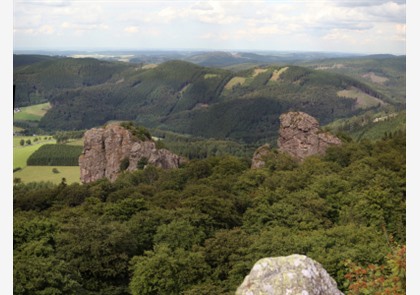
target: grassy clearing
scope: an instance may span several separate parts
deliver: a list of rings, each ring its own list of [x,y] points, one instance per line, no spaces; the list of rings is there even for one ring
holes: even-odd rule
[[[22,146],[20,144],[21,139],[22,139],[26,142],[26,140],[31,140],[33,146],[34,145],[49,143],[54,143],[56,142],[54,138],[51,136],[45,136],[39,135],[41,136],[14,136],[13,139],[13,147],[16,148],[22,148]],[[37,139],[38,137],[38,141],[34,141],[36,137]],[[26,143],[25,142],[25,147],[26,145]]]
[[[254,69],[252,76],[252,77],[256,77],[258,75],[267,71],[268,69],[267,69],[258,68]]]
[[[233,87],[237,85],[243,85],[245,83],[246,79],[245,77],[234,77],[225,85],[224,89],[228,90],[232,90]]]
[[[217,78],[221,76],[217,74],[205,74],[204,76],[204,80],[205,79]]]
[[[373,83],[382,84],[382,85],[389,80],[388,78],[376,75],[374,72],[368,72],[370,73],[363,74],[361,77],[370,79]]]
[[[13,174],[13,178],[20,178],[22,182],[27,183],[31,182],[50,181],[57,184],[61,182],[62,178],[66,178],[67,185],[75,182],[80,184],[80,168],[77,166],[56,166],[58,167],[50,166],[28,166]],[[55,167],[60,173],[53,173],[52,171]]]
[[[142,69],[152,69],[157,67],[159,65],[155,64],[148,64],[143,66],[142,65]]]
[[[340,97],[352,98],[356,99],[356,106],[359,108],[363,109],[379,105],[377,104],[384,105],[386,104],[381,100],[375,97],[369,95],[354,87],[350,88],[352,89],[338,91],[337,94]]]
[[[55,139],[43,139],[46,137],[39,136],[40,137],[26,136],[15,136],[13,139],[13,168],[21,167],[22,168],[26,167],[26,162],[29,156],[40,147],[45,144],[50,143],[56,143]],[[33,144],[27,146],[26,142],[29,138]],[[21,146],[20,143],[21,139],[25,140],[25,146]],[[39,140],[35,142],[34,141],[35,138],[38,138]]]
[[[273,73],[270,79],[270,81],[276,81],[280,78],[281,74],[287,71],[288,69],[288,67],[283,67],[285,68],[281,68],[277,70],[273,71]]]
[[[34,105],[26,107],[22,107],[20,112],[14,114],[14,120],[27,121],[39,121],[51,107],[52,106],[48,103],[44,103],[42,104]]]
[[[189,88],[191,84],[189,82],[187,85],[182,88],[179,92],[182,96],[188,88]]]

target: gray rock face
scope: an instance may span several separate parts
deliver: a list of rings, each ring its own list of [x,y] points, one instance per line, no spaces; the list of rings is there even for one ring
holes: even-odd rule
[[[244,280],[240,287],[236,291],[235,295],[344,295],[338,289],[336,283],[319,263],[303,255],[291,255],[286,257],[263,258],[254,265],[250,273]]]
[[[143,158],[147,160],[147,164],[154,165],[166,169],[179,167],[181,161],[181,157],[172,153],[168,150],[156,148],[156,144],[152,141],[139,141],[126,129],[116,124],[101,128],[94,128],[87,131],[84,135],[84,146],[82,154],[79,158],[80,178],[82,183],[88,183],[105,177],[114,182],[120,172],[120,164],[126,158],[129,160],[128,171],[136,170],[138,161]]]
[[[341,140],[331,134],[324,132],[319,128],[319,124],[317,120],[308,114],[301,112],[288,112],[280,116],[280,121],[279,138],[277,142],[279,151],[283,151],[300,160],[302,160],[306,157],[319,154],[323,155],[328,147],[332,145],[337,145],[341,144]]]

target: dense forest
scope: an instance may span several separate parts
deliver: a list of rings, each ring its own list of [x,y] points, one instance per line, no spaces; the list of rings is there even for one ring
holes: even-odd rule
[[[113,184],[105,179],[87,184],[67,184],[65,178],[59,185],[43,182],[14,184],[14,221],[13,225],[14,257],[14,294],[233,294],[256,261],[262,257],[304,254],[321,263],[346,294],[405,294],[406,193],[405,146],[405,132],[395,132],[375,141],[364,140],[356,142],[349,139],[341,146],[331,147],[324,156],[312,156],[300,163],[276,151],[267,156],[265,169],[250,169],[250,158],[227,155],[191,160],[179,169],[163,170],[150,166],[132,173],[124,172]]]
[[[159,129],[193,136],[223,140],[227,139],[248,144],[257,144],[271,141],[276,137],[279,113],[296,110],[303,111],[319,119],[322,125],[341,119],[362,115],[368,111],[380,111],[385,106],[398,112],[405,108],[405,58],[387,57],[377,63],[375,59],[345,59],[345,69],[340,68],[341,72],[320,69],[324,62],[313,63],[305,67],[294,65],[257,65],[248,69],[237,71],[200,66],[186,61],[172,60],[156,65],[104,61],[91,58],[26,57],[16,56],[16,66],[14,70],[14,83],[16,87],[16,102],[19,107],[44,102],[50,102],[52,107],[39,122],[15,122],[16,126],[36,131],[51,132],[63,130],[82,130],[101,125],[113,120],[131,120],[150,129]],[[372,83],[367,76],[387,80],[384,84]],[[350,96],[340,95],[342,91],[353,91]],[[369,99],[364,107],[362,99]]]

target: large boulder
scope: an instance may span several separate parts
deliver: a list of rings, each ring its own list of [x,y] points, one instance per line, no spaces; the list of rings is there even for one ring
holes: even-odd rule
[[[115,180],[121,172],[121,162],[127,161],[126,171],[132,171],[138,169],[138,165],[139,161],[143,161],[145,165],[152,165],[166,169],[173,168],[177,168],[181,162],[181,157],[164,149],[158,149],[154,141],[150,140],[140,140],[134,136],[130,131],[117,124],[112,124],[102,128],[94,128],[85,132],[84,137],[84,146],[82,154],[79,158],[80,178],[82,183],[88,183],[103,178],[107,178],[111,181]]]
[[[319,127],[318,121],[313,117],[303,112],[288,112],[280,116],[280,125],[278,142],[278,149],[289,154],[300,161],[309,156],[316,155],[323,155],[329,146],[341,144],[341,140],[327,132],[323,132]]]
[[[303,255],[295,255],[284,257],[263,258],[255,264],[250,272],[236,292],[236,295],[344,295],[338,290],[336,282],[329,275],[322,265],[315,261]]]

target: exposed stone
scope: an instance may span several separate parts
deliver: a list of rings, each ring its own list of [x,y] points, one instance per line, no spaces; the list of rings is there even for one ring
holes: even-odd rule
[[[128,159],[129,162],[127,170],[130,171],[136,170],[138,161],[144,158],[148,164],[167,169],[180,167],[181,157],[172,153],[165,149],[157,149],[155,142],[150,140],[140,141],[133,136],[130,131],[116,124],[112,124],[104,128],[94,128],[85,132],[84,137],[84,146],[82,154],[79,158],[80,178],[82,183],[92,182],[105,177],[112,181],[117,178],[121,170],[120,166],[123,159]]]
[[[308,114],[301,112],[288,112],[280,116],[280,124],[278,144],[279,151],[283,151],[300,160],[313,155],[321,155],[325,154],[327,148],[332,145],[337,145],[341,144],[341,140],[327,132],[323,132],[319,127],[319,124],[317,120]]]
[[[251,167],[253,169],[263,168],[265,166],[265,162],[264,157],[266,157],[270,152],[270,145],[268,144],[266,144],[260,147],[254,152],[252,160]]]
[[[297,254],[283,257],[264,258],[258,261],[253,267],[248,276],[246,276],[243,282],[236,292],[236,295],[329,295],[343,295],[342,291],[338,290],[336,282],[332,279],[322,265],[306,256]]]

